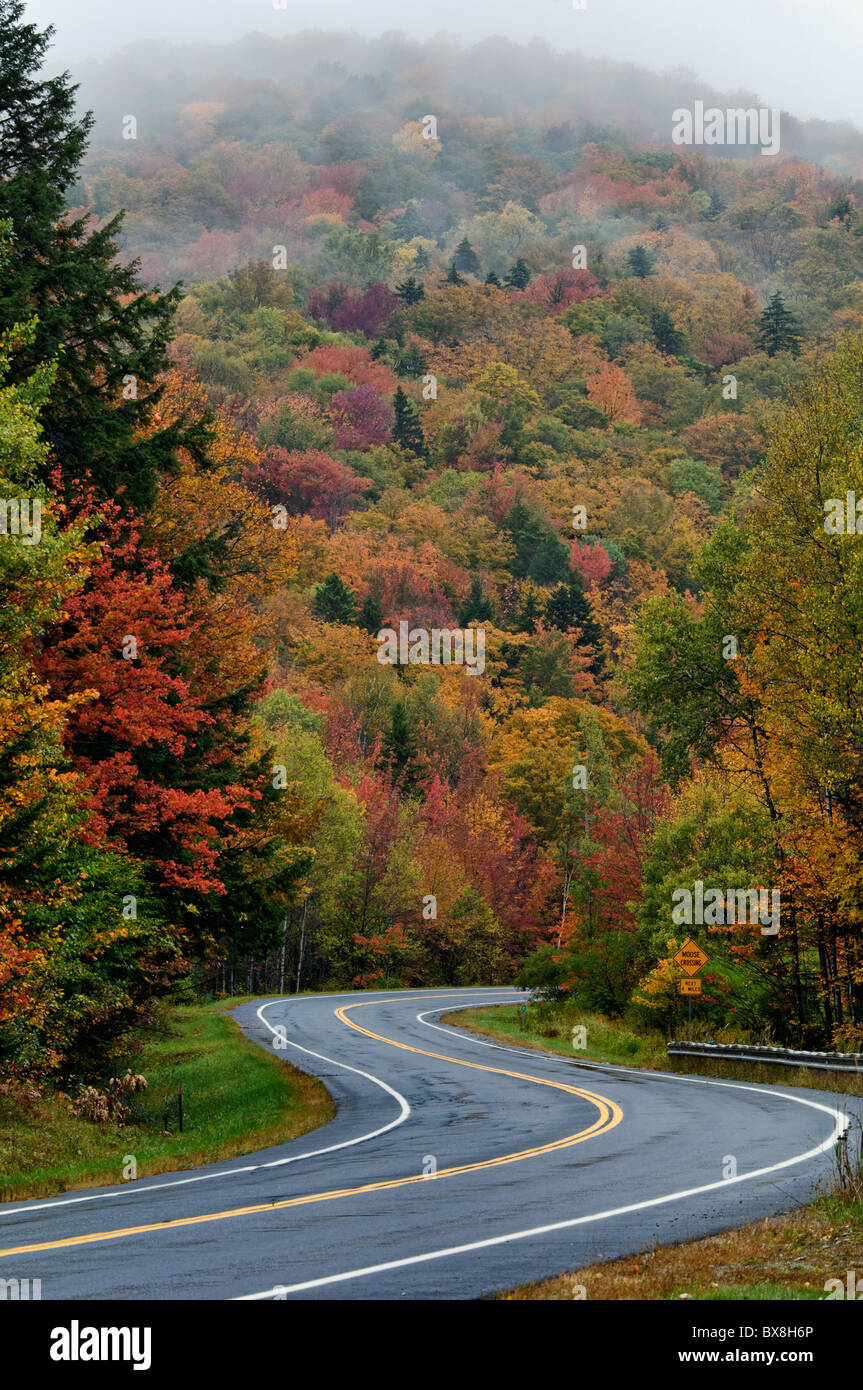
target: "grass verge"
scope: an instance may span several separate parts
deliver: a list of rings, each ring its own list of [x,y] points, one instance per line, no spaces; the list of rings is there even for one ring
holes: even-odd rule
[[[458,1011],[443,1016],[443,1021],[494,1040],[533,1049],[562,1054],[573,1060],[584,1060],[673,1072],[678,1074],[711,1076],[726,1079],[863,1095],[863,1077],[854,1074],[822,1071],[709,1057],[668,1057],[665,1038],[660,1033],[635,1033],[620,1021],[576,1011],[569,1005],[527,1003],[526,1008],[526,1029],[521,1030],[521,1004]],[[584,1026],[587,1046],[576,1049],[573,1044],[573,1027]]]
[[[247,1039],[224,1011],[240,1000],[226,1000],[210,1005],[173,1008],[161,1016],[158,1027],[137,1035],[125,1066],[147,1077],[148,1090],[133,1098],[131,1119],[125,1124],[95,1124],[74,1116],[69,1098],[49,1090],[23,1103],[21,1095],[0,1096],[0,1201],[10,1201],[51,1195],[79,1188],[120,1184],[131,1157],[136,1160],[138,1177],[191,1168],[265,1148],[305,1134],[332,1119],[336,1110],[323,1084]],[[179,1133],[176,1096],[178,1082],[183,1088],[184,1129]]]
[[[810,1207],[697,1241],[652,1249],[634,1257],[588,1266],[543,1282],[522,1286],[498,1296],[501,1300],[525,1301],[592,1300],[692,1300],[697,1301],[824,1300],[826,1281],[837,1278],[845,1286],[848,1271],[860,1268],[863,1239],[863,1203],[826,1196]]]

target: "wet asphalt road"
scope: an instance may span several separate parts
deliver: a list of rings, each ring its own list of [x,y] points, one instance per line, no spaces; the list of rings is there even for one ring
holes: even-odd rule
[[[861,1114],[861,1101],[831,1093],[680,1077],[595,1064],[492,1044],[440,1023],[440,1015],[465,1005],[524,999],[509,989],[441,990],[283,998],[240,1006],[233,1015],[248,1036],[322,1079],[339,1107],[332,1123],[290,1143],[205,1168],[49,1199],[0,1206],[0,1278],[41,1278],[43,1299],[467,1299],[664,1243],[699,1237],[780,1212],[809,1200],[832,1171],[832,1147],[845,1112]]]

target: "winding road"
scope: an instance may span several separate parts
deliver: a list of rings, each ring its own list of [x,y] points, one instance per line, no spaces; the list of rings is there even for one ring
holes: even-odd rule
[[[297,1140],[236,1160],[107,1188],[0,1206],[0,1278],[41,1278],[43,1299],[470,1299],[661,1243],[700,1237],[807,1202],[831,1173],[833,1144],[862,1101],[837,1094],[633,1070],[493,1043],[441,1023],[441,1015],[466,1006],[524,1000],[510,989],[445,989],[278,998],[237,1007],[233,1016],[249,1037],[322,1079],[338,1106],[333,1122]]]

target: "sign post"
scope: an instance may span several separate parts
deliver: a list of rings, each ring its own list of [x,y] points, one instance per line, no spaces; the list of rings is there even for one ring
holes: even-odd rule
[[[689,1034],[691,1040],[692,1022],[692,996],[702,994],[702,982],[697,972],[707,963],[709,958],[699,945],[688,937],[672,960],[686,974],[678,981],[678,992],[682,995],[687,995],[689,1000],[688,1013]]]

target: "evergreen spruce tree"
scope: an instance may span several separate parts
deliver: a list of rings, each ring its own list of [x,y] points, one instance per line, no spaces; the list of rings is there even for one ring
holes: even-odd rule
[[[502,525],[511,535],[516,553],[512,571],[516,579],[525,577],[543,538],[544,528],[539,518],[526,507],[521,498],[517,498],[514,504],[503,520]]]
[[[427,372],[428,364],[426,357],[415,345],[411,345],[408,349],[400,350],[393,364],[393,369],[399,377],[417,377]]]
[[[781,351],[788,351],[796,357],[799,353],[802,339],[798,320],[785,304],[781,295],[778,291],[770,300],[760,317],[761,324],[760,343],[770,357]]]
[[[601,631],[592,614],[581,583],[575,575],[569,581],[560,583],[552,592],[546,605],[545,618],[547,625],[565,632],[575,627],[580,628],[582,644],[593,647],[594,655],[590,668],[597,675],[603,663],[599,653]]]
[[[458,616],[459,625],[465,628],[471,621],[478,622],[489,621],[493,615],[493,610],[490,603],[483,593],[481,575],[472,575],[470,593]]]
[[[394,397],[395,422],[393,429],[393,436],[396,443],[417,455],[425,455],[426,451],[425,439],[417,410],[402,388],[398,387]]]
[[[497,287],[501,287],[501,281],[498,275],[493,270],[486,276],[484,284]]]
[[[682,334],[678,331],[668,310],[660,307],[655,313],[652,320],[652,329],[655,343],[661,352],[670,356],[679,356],[684,351],[685,341]]]
[[[445,278],[445,283],[450,285],[463,286],[467,283],[459,273],[454,260],[453,260],[450,266],[447,274]]]
[[[831,198],[826,207],[825,216],[827,221],[836,219],[846,224],[850,222],[853,216],[854,206],[847,192],[840,190]]]
[[[10,376],[20,383],[43,361],[58,359],[57,381],[43,410],[44,435],[58,461],[68,488],[88,473],[100,493],[137,508],[146,507],[154,497],[158,476],[178,470],[177,448],[182,444],[203,460],[209,427],[178,424],[144,432],[163,393],[155,381],[168,365],[168,347],[180,288],[164,293],[143,291],[136,265],[116,262],[122,214],[115,215],[102,230],[90,231],[86,217],[64,218],[67,195],[73,188],[92,124],[92,115],[75,115],[75,91],[67,73],[43,81],[38,75],[54,32],[25,22],[23,0],[0,0],[0,218],[12,221],[12,271],[0,289],[0,333],[37,315],[36,331],[17,355]]]
[[[390,767],[395,777],[399,778],[405,790],[410,790],[414,782],[413,763],[417,748],[404,700],[396,700],[392,708],[390,720],[390,727],[384,737],[379,767]]]
[[[480,259],[466,236],[456,249],[453,262],[459,272],[465,274],[480,275]]]
[[[570,573],[569,556],[567,549],[553,530],[544,528],[542,537],[528,568],[528,577],[538,585],[544,586],[561,579]]]
[[[639,243],[628,252],[627,263],[632,274],[641,279],[647,278],[653,272],[653,257],[646,247]]]
[[[529,268],[523,258],[519,257],[504,277],[504,283],[511,288],[522,289],[526,288],[530,282],[531,276]]]
[[[396,285],[394,293],[408,305],[414,304],[420,301],[424,298],[424,286],[416,280],[414,276],[410,276],[400,284]]]
[[[375,634],[379,632],[383,625],[383,613],[379,597],[373,593],[369,593],[363,602],[357,620],[359,626],[370,633]]]
[[[314,591],[313,606],[318,615],[328,622],[346,624],[353,624],[356,619],[356,593],[335,573],[331,573]]]
[[[516,625],[519,631],[534,632],[542,611],[537,592],[532,586],[528,590],[516,615]]]
[[[400,238],[405,241],[409,241],[418,236],[427,236],[429,229],[427,224],[420,214],[417,201],[412,201],[407,204],[404,212],[392,221]]]

